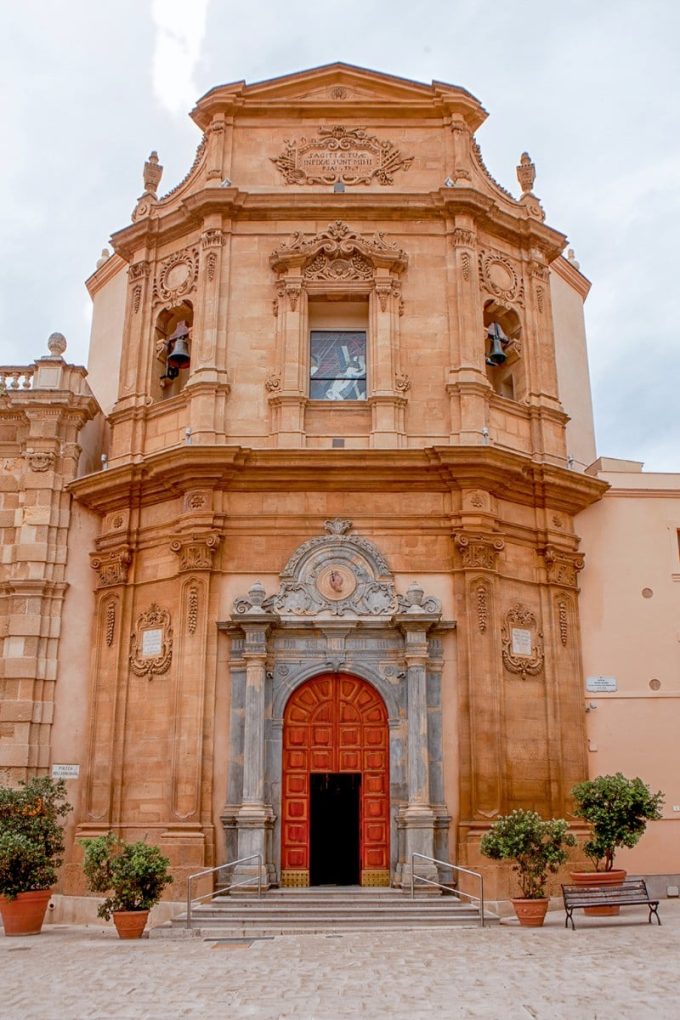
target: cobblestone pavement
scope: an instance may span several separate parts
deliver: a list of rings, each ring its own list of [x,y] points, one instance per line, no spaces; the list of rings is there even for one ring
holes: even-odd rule
[[[660,908],[663,927],[646,924],[646,911],[628,907],[618,920],[578,919],[576,933],[563,929],[563,913],[552,913],[544,929],[528,930],[509,925],[448,931],[284,936],[263,940],[210,943],[199,939],[120,941],[111,928],[47,925],[40,936],[20,939],[0,936],[0,1017],[4,1020],[236,1020],[384,1020],[469,1020],[611,1020],[623,1018],[666,1020],[679,1019],[680,902],[663,901]]]

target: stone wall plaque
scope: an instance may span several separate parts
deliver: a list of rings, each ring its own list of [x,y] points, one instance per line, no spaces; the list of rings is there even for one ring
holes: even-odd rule
[[[156,656],[161,654],[163,641],[163,629],[149,629],[142,632],[142,643],[141,656]]]
[[[591,676],[586,678],[586,690],[590,693],[612,693],[617,691],[617,679],[613,677],[597,676]]]
[[[512,654],[531,657],[532,655],[532,633],[529,629],[512,628],[511,634],[512,636]]]
[[[404,158],[391,142],[381,140],[360,128],[346,128],[342,126],[320,127],[318,136],[313,138],[303,137],[297,140],[286,139],[284,152],[279,156],[271,159],[288,184],[323,184],[330,185],[341,182],[347,185],[378,183],[382,185],[391,185],[396,170],[407,170],[413,161],[413,157]]]
[[[51,777],[54,779],[78,779],[80,766],[79,764],[58,764],[54,763],[51,768]]]

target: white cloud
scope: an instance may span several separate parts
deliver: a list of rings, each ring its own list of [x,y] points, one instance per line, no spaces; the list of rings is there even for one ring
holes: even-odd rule
[[[186,111],[192,107],[200,91],[193,78],[201,55],[201,48],[205,32],[209,0],[192,0],[191,5],[182,0],[152,0],[152,18],[156,32],[153,62],[153,91],[160,104],[172,114],[186,115]]]

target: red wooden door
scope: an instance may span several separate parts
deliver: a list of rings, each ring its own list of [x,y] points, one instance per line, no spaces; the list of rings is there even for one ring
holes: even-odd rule
[[[297,689],[289,700],[284,713],[282,808],[282,885],[309,885],[310,801],[310,772],[352,772],[361,774],[360,823],[361,885],[389,885],[389,741],[386,709],[381,697],[370,684],[360,678],[343,674],[323,674],[312,679]]]

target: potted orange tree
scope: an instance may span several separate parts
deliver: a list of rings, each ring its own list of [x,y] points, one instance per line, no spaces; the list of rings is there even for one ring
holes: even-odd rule
[[[583,850],[594,866],[594,871],[571,872],[573,884],[590,885],[620,885],[626,878],[626,870],[614,868],[616,850],[621,847],[634,847],[644,834],[648,821],[661,819],[662,792],[652,793],[640,777],[629,779],[619,772],[613,775],[598,776],[575,785],[571,791],[575,804],[574,814],[591,825],[591,837],[583,844]],[[619,913],[619,906],[587,907],[586,914],[611,916]]]
[[[543,820],[535,811],[516,809],[506,816],[500,817],[482,838],[480,845],[481,853],[491,859],[513,861],[512,869],[516,874],[521,896],[512,899],[513,907],[521,925],[534,927],[543,925],[549,902],[547,891],[548,876],[557,872],[567,859],[567,848],[576,845],[576,840],[568,830],[568,823],[562,819]]]
[[[0,787],[0,909],[5,935],[31,935],[40,933],[51,893],[50,887],[56,882],[57,870],[63,861],[64,841],[62,820],[72,808],[66,799],[66,787],[63,780],[55,781],[44,775],[20,782],[18,787]]]
[[[98,916],[108,920],[113,918],[119,937],[124,939],[141,938],[147,921],[150,908],[159,901],[165,886],[173,882],[173,878],[168,873],[170,862],[161,852],[159,848],[144,841],[126,843],[110,832],[106,835],[80,840],[85,849],[84,870],[90,891],[97,893],[110,893],[98,908]]]

